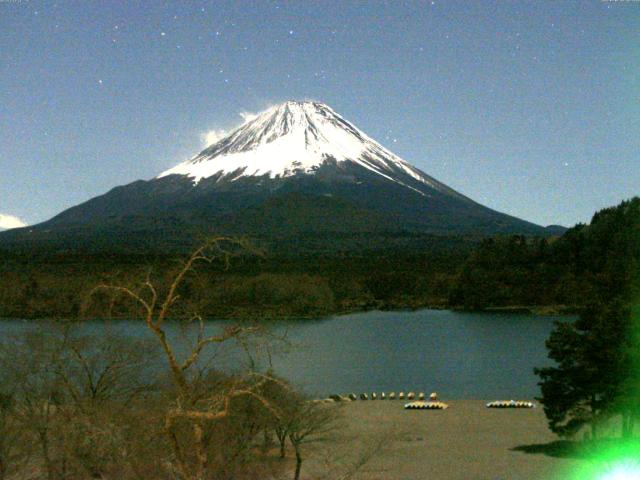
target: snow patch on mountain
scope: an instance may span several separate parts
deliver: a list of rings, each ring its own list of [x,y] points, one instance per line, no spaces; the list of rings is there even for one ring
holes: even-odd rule
[[[253,118],[247,117],[248,121],[192,158],[160,174],[157,178],[175,174],[189,176],[196,184],[203,179],[218,175],[218,181],[225,179],[234,181],[242,177],[267,176],[271,178],[282,178],[300,174],[312,174],[327,161],[352,162],[391,181],[401,184],[423,195],[424,193],[397,178],[397,172],[401,171],[416,180],[438,190],[451,190],[427,176],[391,152],[359,130],[326,105],[315,102],[297,102],[291,101],[272,107]]]

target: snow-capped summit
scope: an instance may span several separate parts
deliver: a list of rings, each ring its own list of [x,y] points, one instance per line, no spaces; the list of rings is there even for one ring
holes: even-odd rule
[[[174,174],[188,176],[196,183],[204,179],[216,176],[218,180],[234,181],[242,177],[255,177],[284,178],[299,174],[313,174],[322,166],[330,162],[340,163],[345,162],[353,163],[387,179],[421,193],[419,189],[409,185],[404,177],[408,176],[434,189],[451,194],[457,193],[412,166],[369,137],[325,104],[307,101],[288,101],[268,109],[242,125],[192,158],[160,174],[157,178]]]

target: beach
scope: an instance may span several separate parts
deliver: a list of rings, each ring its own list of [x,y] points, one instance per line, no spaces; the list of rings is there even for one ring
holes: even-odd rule
[[[411,479],[484,480],[532,480],[567,479],[581,460],[550,456],[550,445],[560,439],[548,430],[543,408],[521,409],[488,409],[484,400],[442,400],[450,406],[445,410],[403,410],[404,401],[381,400],[345,402],[341,430],[332,441],[308,445],[311,456],[302,478],[327,478],[327,467],[333,468],[334,478],[349,478],[365,480],[407,480]]]

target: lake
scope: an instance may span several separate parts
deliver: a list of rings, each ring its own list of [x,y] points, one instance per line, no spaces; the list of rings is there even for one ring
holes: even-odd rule
[[[533,367],[549,365],[544,344],[557,317],[504,313],[468,313],[439,310],[422,310],[410,312],[368,312],[338,316],[320,320],[302,320],[277,323],[273,330],[276,335],[286,335],[290,344],[285,353],[282,348],[269,349],[269,356],[276,373],[316,396],[326,396],[332,393],[410,391],[438,392],[441,398],[478,399],[509,398],[531,398],[538,395],[537,378],[533,373]],[[142,321],[108,322],[108,327],[130,336],[148,335]],[[0,335],[6,339],[11,334],[34,327],[34,323],[17,320],[0,321]],[[230,366],[239,365],[238,348],[217,351],[218,361]],[[82,326],[88,332],[100,333],[107,322],[91,321]],[[207,330],[212,332],[226,321],[208,321]],[[173,323],[170,328],[174,337],[181,329]],[[266,355],[262,354],[257,361],[264,365]]]

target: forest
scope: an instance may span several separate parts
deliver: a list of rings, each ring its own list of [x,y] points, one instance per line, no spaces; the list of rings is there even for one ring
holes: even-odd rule
[[[372,249],[321,251],[250,247],[234,257],[227,266],[203,265],[189,285],[202,314],[211,317],[247,318],[251,317],[290,318],[316,317],[351,311],[381,309],[452,308],[470,310],[501,309],[561,313],[576,312],[594,296],[601,296],[627,277],[633,267],[626,260],[637,236],[637,212],[640,199],[636,198],[595,213],[589,225],[577,224],[558,237],[543,238],[526,236],[425,238],[406,248],[393,247]],[[88,291],[100,282],[127,282],[153,272],[170,272],[180,267],[183,255],[157,253],[81,253],[67,250],[52,253],[9,251],[0,252],[0,316],[7,318],[78,318]]]
[[[556,248],[571,260],[566,268],[567,281],[579,283],[583,291],[577,300],[582,303],[579,316],[571,321],[557,322],[546,343],[549,358],[554,361],[551,366],[535,369],[540,378],[541,400],[551,431],[569,438],[582,430],[590,445],[603,436],[610,437],[610,427],[617,424],[625,443],[615,444],[616,448],[626,448],[637,459],[640,446],[634,438],[636,426],[640,418],[640,199],[636,198],[616,207],[603,210],[597,213],[588,227],[580,226],[566,233]],[[584,432],[583,427],[589,427],[589,432]]]

